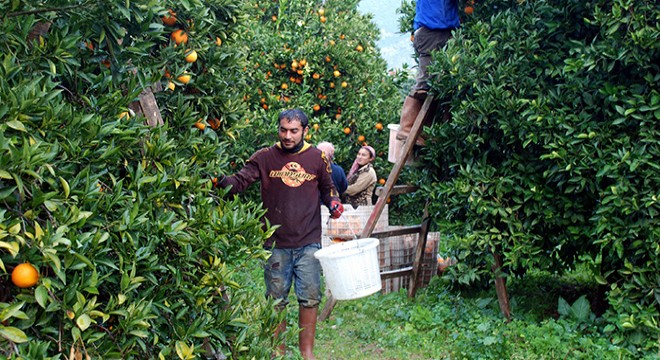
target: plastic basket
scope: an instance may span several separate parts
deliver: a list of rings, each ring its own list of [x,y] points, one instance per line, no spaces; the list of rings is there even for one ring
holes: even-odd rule
[[[364,238],[340,243],[318,250],[314,255],[320,261],[325,279],[326,285],[335,299],[340,300],[358,299],[380,291],[382,287],[377,249],[380,240],[373,238]]]

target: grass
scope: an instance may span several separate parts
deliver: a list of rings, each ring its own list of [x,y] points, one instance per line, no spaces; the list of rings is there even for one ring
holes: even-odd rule
[[[604,330],[607,324],[602,317],[603,305],[593,283],[579,271],[561,277],[543,272],[527,273],[523,279],[511,280],[507,283],[512,313],[512,321],[507,323],[501,314],[494,287],[484,289],[464,288],[452,288],[449,282],[439,277],[434,277],[428,286],[419,290],[415,298],[408,298],[405,289],[387,294],[377,293],[363,298],[338,302],[328,319],[317,324],[315,355],[320,360],[469,359],[660,359],[660,352],[634,353],[612,343],[611,338]],[[287,341],[289,351],[285,359],[300,359],[297,348],[297,310],[296,301],[292,290],[287,314],[288,330]],[[263,284],[261,268],[252,268],[248,276],[255,297],[263,297]],[[573,312],[562,311],[557,305],[563,301],[577,311]]]
[[[580,284],[569,278],[560,278],[546,274],[533,274],[510,286],[509,290],[513,319],[508,324],[502,317],[494,290],[450,289],[449,284],[438,277],[433,278],[429,286],[420,290],[415,298],[408,298],[405,290],[386,294],[379,293],[356,300],[339,301],[328,319],[318,323],[315,350],[316,359],[323,360],[378,359],[382,360],[457,359],[659,359],[658,353],[639,354],[633,355],[625,349],[612,344],[603,330],[605,325],[603,319],[595,315],[587,305],[588,317],[579,319],[558,315],[557,300],[564,291],[567,303],[572,304],[577,294],[591,293],[590,284]],[[292,296],[288,315],[289,329],[296,332],[297,310]],[[295,334],[291,335],[287,359],[299,359]]]

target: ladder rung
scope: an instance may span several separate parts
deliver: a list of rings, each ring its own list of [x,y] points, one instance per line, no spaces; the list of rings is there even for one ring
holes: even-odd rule
[[[403,276],[412,274],[413,270],[413,269],[412,265],[408,267],[398,269],[390,270],[380,272],[381,279],[386,279],[390,278]]]

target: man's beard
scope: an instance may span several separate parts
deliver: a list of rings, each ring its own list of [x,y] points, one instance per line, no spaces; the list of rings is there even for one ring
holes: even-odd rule
[[[299,151],[303,146],[304,144],[304,140],[300,139],[302,140],[291,148],[286,148],[280,139],[280,145],[283,150],[289,153],[295,153]]]

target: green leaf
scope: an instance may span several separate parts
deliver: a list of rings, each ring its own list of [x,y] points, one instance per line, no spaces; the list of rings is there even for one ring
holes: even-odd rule
[[[27,130],[22,122],[21,122],[17,120],[13,120],[6,123],[9,127],[19,131],[27,132]]]
[[[578,321],[582,322],[588,320],[591,313],[590,305],[587,299],[585,294],[575,301],[571,308],[572,312]]]
[[[558,300],[558,313],[563,316],[568,316],[570,313],[570,306],[567,301],[560,296]]]
[[[181,341],[177,341],[175,347],[177,354],[178,355],[180,359],[189,359],[193,358],[194,346],[190,347],[188,345]]]
[[[601,285],[607,285],[607,281],[604,277],[600,275],[596,275],[594,278],[597,283]]]
[[[64,191],[64,197],[67,198],[69,197],[70,192],[70,188],[68,183],[64,178],[60,176],[59,179]]]
[[[25,303],[26,302],[19,302],[11,305],[5,308],[0,311],[0,321],[4,321],[9,319],[9,318],[13,317],[19,313],[21,308]]]
[[[133,330],[129,332],[131,334],[141,338],[147,338],[149,334],[147,331],[143,330]]]
[[[39,285],[35,290],[35,298],[37,302],[41,307],[45,309],[47,304],[48,298],[48,292],[44,285]]]
[[[23,343],[28,341],[27,335],[21,330],[17,328],[13,327],[5,327],[0,325],[0,336],[6,339],[15,343]]]
[[[0,248],[8,250],[10,254],[14,257],[18,254],[20,250],[20,246],[18,242],[15,241],[9,242],[0,241]]]
[[[76,319],[76,323],[79,328],[83,331],[84,331],[91,325],[92,321],[92,319],[86,314],[82,314]]]

